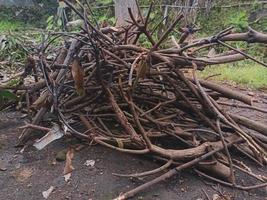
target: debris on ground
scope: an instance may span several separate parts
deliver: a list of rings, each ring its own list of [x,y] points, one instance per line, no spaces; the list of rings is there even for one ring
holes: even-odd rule
[[[83,164],[86,166],[89,167],[93,168],[91,167],[94,167],[95,163],[95,160],[86,160],[87,161]]]
[[[72,160],[74,156],[74,151],[73,149],[69,149],[66,155],[66,161],[63,174],[64,174],[64,178],[67,183],[70,179],[71,175],[71,173],[74,169],[73,165],[72,164]]]
[[[47,190],[42,192],[43,197],[46,199],[48,199],[52,192],[53,192],[54,188],[53,186],[49,186],[51,187]]]

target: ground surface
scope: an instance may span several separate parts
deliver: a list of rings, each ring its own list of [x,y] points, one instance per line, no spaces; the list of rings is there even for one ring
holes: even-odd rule
[[[122,173],[130,173],[150,170],[159,166],[159,164],[147,159],[121,153],[99,146],[95,146],[87,147],[75,152],[73,163],[75,169],[72,175],[70,182],[66,183],[62,175],[65,162],[59,162],[55,161],[56,155],[63,150],[67,149],[69,143],[65,140],[60,140],[53,143],[48,146],[42,151],[38,151],[31,147],[27,148],[22,154],[19,149],[13,148],[20,133],[17,128],[23,124],[22,114],[12,112],[1,114],[0,121],[0,200],[39,200],[43,199],[42,192],[49,189],[50,186],[56,187],[48,199],[59,200],[67,199],[76,200],[110,200],[122,192],[124,192],[141,184],[148,179],[140,180],[134,180],[127,178],[120,178],[112,175],[113,172]],[[225,198],[214,198],[214,200],[225,199],[244,200],[260,200],[267,199],[267,189],[256,190],[249,193],[235,190],[217,185],[201,178],[190,171],[186,171],[167,181],[153,187],[136,197],[135,199],[154,200],[195,200],[208,199],[204,193],[205,190],[210,199],[216,194],[225,194]],[[267,123],[267,115],[264,114],[238,108],[234,109],[230,110],[242,115],[251,116],[255,119]],[[266,168],[252,165],[253,170],[262,174],[267,175]],[[94,167],[89,167],[84,165],[86,160],[96,160]],[[267,96],[261,93],[261,97],[267,102]],[[266,104],[258,103],[263,107],[267,108]],[[246,180],[246,176],[238,178]]]

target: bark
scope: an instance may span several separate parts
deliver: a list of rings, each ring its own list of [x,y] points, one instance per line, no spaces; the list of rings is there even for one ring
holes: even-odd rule
[[[121,26],[126,25],[128,24],[127,20],[130,20],[129,11],[128,13],[128,8],[131,8],[133,14],[136,19],[137,19],[138,15],[138,9],[135,0],[114,0],[115,6],[115,15],[117,22],[116,21],[116,26]]]
[[[252,104],[252,98],[249,96],[239,92],[235,90],[233,90],[227,87],[219,85],[215,83],[210,82],[203,80],[199,80],[200,84],[204,87],[212,90],[217,92],[230,99],[235,99],[247,104],[250,105]],[[189,79],[192,81],[193,83],[193,79]]]
[[[237,123],[241,124],[246,127],[256,131],[263,134],[263,135],[267,136],[267,125],[264,124],[247,118],[239,115],[234,114],[230,114],[230,115]]]

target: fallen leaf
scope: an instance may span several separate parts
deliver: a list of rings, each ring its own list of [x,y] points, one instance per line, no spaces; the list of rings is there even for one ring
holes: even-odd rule
[[[147,59],[143,58],[144,59],[141,59],[139,63],[138,63],[136,68],[137,72],[137,77],[140,78],[144,78],[149,71],[150,68],[149,67]]]
[[[22,75],[23,78],[27,77],[29,75],[34,71],[36,64],[35,60],[34,59],[30,54],[27,58],[24,68],[24,73]]]
[[[20,182],[24,182],[25,181],[33,175],[33,170],[30,168],[23,168],[25,169],[21,169],[17,171],[16,171],[14,175],[16,179]]]
[[[223,194],[225,195],[222,195],[214,194],[212,198],[212,200],[231,200],[231,197],[227,195]]]
[[[79,144],[75,147],[75,151],[79,151],[86,147],[84,144]]]
[[[43,197],[46,199],[48,199],[48,198],[52,192],[53,192],[54,188],[53,186],[49,186],[51,187],[47,190],[42,192]]]
[[[142,57],[142,58],[138,64],[137,64],[135,69],[137,73],[137,74],[134,84],[134,88],[138,82],[139,78],[145,78],[148,73],[149,73],[150,69],[149,62],[147,58],[146,57]]]
[[[83,22],[84,24],[83,20],[79,19],[77,20],[71,21],[66,24],[66,25],[68,28],[72,28],[82,26]]]
[[[71,173],[67,173],[69,174],[64,175],[65,182],[68,182],[69,181],[71,177]]]
[[[211,58],[215,56],[216,55],[216,51],[213,47],[208,53],[207,57]]]
[[[35,147],[39,150],[43,149],[46,146],[52,142],[58,139],[59,139],[64,136],[64,132],[60,129],[59,125],[55,124],[54,125],[48,133],[40,139],[36,141],[33,145]]]
[[[18,98],[15,94],[8,90],[0,90],[0,97],[1,99],[5,99],[15,101],[19,100],[18,99]]]
[[[83,82],[84,75],[84,71],[78,58],[75,58],[73,62],[71,67],[71,71],[74,81],[76,92],[81,96],[85,94],[84,85],[84,80]]]
[[[66,183],[70,178],[71,176],[71,172],[75,169],[74,168],[72,164],[72,160],[74,156],[74,151],[71,147],[71,149],[69,149],[66,155],[66,163],[64,168],[64,172],[63,172]]]

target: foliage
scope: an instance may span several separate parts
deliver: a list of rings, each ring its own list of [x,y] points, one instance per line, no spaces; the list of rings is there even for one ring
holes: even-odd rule
[[[9,21],[4,20],[0,22],[0,61],[6,61],[8,65],[16,65],[22,63],[25,59],[27,55],[33,53],[33,49],[34,50],[36,45],[40,43],[42,38],[42,32],[33,28],[29,25],[25,25],[19,22]]]
[[[113,3],[113,0],[99,0],[95,3],[98,3],[96,4],[100,6],[105,5],[103,6],[108,5],[109,5]]]
[[[43,3],[43,1],[35,6],[33,7],[24,7],[24,8],[12,6],[13,7],[7,7],[1,6],[0,9],[0,18],[1,20],[14,22],[15,21],[18,23],[25,24],[29,24],[33,25],[37,27],[41,27],[41,28],[45,26],[45,21],[47,17],[48,16],[56,12],[56,8],[55,3],[57,1],[51,1],[51,3]]]
[[[0,90],[0,98],[1,100],[5,99],[10,100],[18,100],[18,97],[13,93],[8,90]]]
[[[229,25],[230,25],[236,28],[237,31],[241,31],[247,28],[249,24],[248,21],[248,17],[246,12],[244,11],[239,11],[241,12],[236,12],[231,16],[230,17],[228,22],[226,22],[226,26]]]
[[[13,32],[13,30],[17,30],[23,26],[24,25],[20,22],[14,21],[1,20],[0,23],[0,32],[4,32],[12,30]]]
[[[12,92],[8,90],[0,90],[0,110],[4,108],[7,105],[13,102],[14,102],[18,101],[19,98]]]
[[[237,84],[250,87],[256,89],[267,89],[267,69],[260,65],[256,64],[255,63],[251,61],[246,60],[238,63],[232,64],[224,64],[219,66],[213,67],[214,66],[208,67],[204,70],[205,71],[199,72],[199,76],[203,78],[210,77],[208,76],[219,75],[211,78],[218,81],[227,81],[234,84]]]
[[[54,16],[52,15],[48,17],[46,21],[46,25],[47,23],[46,28],[48,30],[52,30],[53,28],[54,23],[53,25],[54,20]]]
[[[2,40],[0,43],[0,60],[3,60],[11,62],[18,62],[24,60],[25,57],[27,53],[27,51],[22,47],[22,43],[19,38],[11,34],[7,34],[2,36]]]

